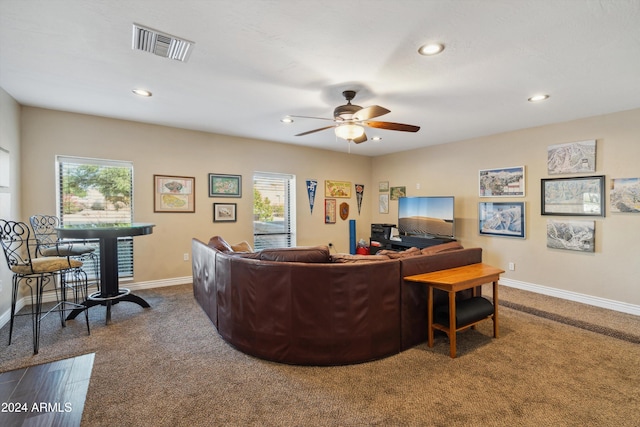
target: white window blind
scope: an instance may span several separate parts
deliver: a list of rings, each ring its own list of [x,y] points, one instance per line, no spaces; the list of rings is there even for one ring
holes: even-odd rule
[[[255,172],[253,179],[254,205],[253,209],[254,217],[254,248],[258,250],[266,248],[283,247],[292,247],[296,245],[295,188],[295,176],[288,174],[282,174]]]
[[[129,223],[133,222],[133,162],[63,156],[56,156],[57,182],[57,212],[63,225],[78,224],[102,224]],[[119,277],[124,278],[133,277],[133,239],[128,237],[118,239],[118,247]],[[89,276],[94,276],[93,263],[86,263],[83,267]],[[98,242],[94,241],[95,248],[98,256],[99,252]]]

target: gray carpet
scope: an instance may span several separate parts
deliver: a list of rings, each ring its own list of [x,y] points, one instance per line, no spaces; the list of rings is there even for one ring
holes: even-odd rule
[[[607,328],[594,332],[540,316],[554,311],[553,305],[559,302],[547,297],[544,308],[535,303],[536,315],[515,309],[526,305],[528,293],[501,289],[500,338],[493,340],[490,320],[458,336],[458,359],[449,359],[447,337],[439,335],[433,348],[422,345],[386,359],[357,365],[337,367],[305,367],[276,364],[241,354],[222,340],[194,300],[190,284],[137,292],[153,306],[148,310],[127,302],[114,306],[112,325],[104,326],[104,308],[91,308],[92,334],[87,337],[82,320],[71,321],[63,330],[53,318],[44,323],[40,354],[33,357],[27,319],[22,319],[12,346],[6,347],[8,327],[0,329],[0,371],[8,370],[91,352],[96,354],[83,417],[82,426],[537,426],[638,426],[640,412],[640,345],[607,333]],[[640,329],[640,318],[612,313],[623,320],[607,322],[631,337]]]

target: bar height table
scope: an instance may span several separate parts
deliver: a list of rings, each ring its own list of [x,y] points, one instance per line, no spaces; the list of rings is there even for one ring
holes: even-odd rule
[[[67,319],[73,319],[84,310],[96,305],[103,305],[107,307],[106,320],[108,324],[111,319],[111,306],[121,301],[133,302],[145,308],[151,307],[144,299],[131,293],[129,289],[119,287],[118,266],[118,247],[117,242],[119,237],[130,237],[151,234],[155,225],[148,223],[125,223],[121,224],[88,224],[66,225],[56,229],[59,238],[88,239],[98,239],[100,247],[100,291],[92,294],[82,304],[87,308],[77,308],[70,313]]]

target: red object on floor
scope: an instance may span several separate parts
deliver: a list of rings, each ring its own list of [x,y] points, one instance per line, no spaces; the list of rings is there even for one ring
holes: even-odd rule
[[[369,255],[370,253],[368,248],[364,247],[360,247],[356,248],[356,254],[365,255]]]

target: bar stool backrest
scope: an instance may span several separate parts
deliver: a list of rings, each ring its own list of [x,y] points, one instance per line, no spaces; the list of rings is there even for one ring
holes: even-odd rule
[[[11,221],[0,219],[0,239],[1,243],[9,269],[18,266],[28,266],[32,268],[32,261],[31,250],[29,245],[31,240],[31,234],[28,225],[22,222]]]
[[[37,243],[38,252],[42,254],[42,251],[47,248],[55,246],[58,241],[56,227],[59,227],[60,221],[57,216],[45,215],[35,215],[30,217],[30,221]]]

